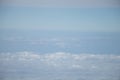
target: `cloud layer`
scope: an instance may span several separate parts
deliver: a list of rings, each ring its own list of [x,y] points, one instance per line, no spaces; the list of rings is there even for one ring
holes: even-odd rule
[[[39,62],[38,61],[40,62],[36,64],[43,63],[45,64],[43,65],[50,66],[58,67],[60,66],[65,68],[64,66],[70,67],[71,68],[75,68],[76,65],[77,67],[77,69],[79,65],[80,66],[79,68],[83,68],[88,67],[88,66],[84,66],[86,65],[90,65],[89,66],[89,69],[90,67],[92,68],[93,66],[100,67],[96,65],[97,63],[95,62],[106,63],[113,64],[113,62],[120,62],[120,56],[118,55],[107,55],[101,54],[103,55],[99,54],[83,54],[85,53],[81,54],[74,54],[62,52],[50,53],[45,54],[41,54],[29,52],[19,52],[15,53],[1,53],[0,56],[0,62],[4,64],[15,62],[17,61],[18,62],[22,62],[28,64],[26,63],[31,63],[35,61]],[[89,64],[92,62],[94,64]]]
[[[0,71],[2,75],[7,75],[4,73],[8,73],[9,76],[11,73],[15,73],[16,74],[21,75],[21,72],[23,72],[27,74],[34,74],[34,73],[38,75],[39,74],[44,74],[44,75],[39,77],[40,78],[42,78],[48,75],[48,73],[52,73],[56,78],[53,78],[53,76],[50,80],[55,80],[57,79],[60,73],[65,74],[60,78],[62,79],[69,74],[68,73],[73,76],[72,77],[70,80],[77,80],[78,78],[86,80],[88,80],[87,78],[91,78],[89,80],[93,80],[97,79],[99,80],[104,79],[115,80],[119,80],[120,61],[120,55],[113,55],[89,54],[75,54],[62,52],[50,53],[43,54],[30,52],[19,52],[15,53],[1,53],[0,56]],[[69,79],[69,77],[65,77],[67,78],[65,79]],[[82,75],[81,77],[79,76]],[[55,75],[56,73],[56,77]],[[35,80],[37,80],[36,78]],[[45,74],[44,73],[45,71]],[[86,77],[87,76],[89,77]]]

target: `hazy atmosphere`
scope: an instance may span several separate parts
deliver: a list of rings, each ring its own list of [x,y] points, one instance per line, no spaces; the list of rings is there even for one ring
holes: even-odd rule
[[[0,80],[120,80],[120,22],[120,0],[1,0],[0,3]]]

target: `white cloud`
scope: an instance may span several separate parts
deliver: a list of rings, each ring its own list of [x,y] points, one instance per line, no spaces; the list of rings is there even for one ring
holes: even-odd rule
[[[0,71],[4,71],[15,72],[23,70],[24,71],[28,71],[28,72],[32,70],[34,72],[36,72],[42,74],[41,71],[53,72],[53,74],[58,74],[59,77],[59,72],[62,72],[66,77],[66,71],[68,71],[70,75],[71,73],[73,78],[74,77],[78,78],[80,77],[75,74],[80,74],[81,74],[81,78],[82,77],[86,80],[88,80],[85,76],[91,76],[92,79],[88,79],[91,80],[95,80],[93,79],[101,80],[101,76],[102,77],[108,80],[109,79],[114,80],[114,79],[111,79],[111,77],[112,75],[112,78],[116,78],[115,80],[120,80],[118,79],[120,67],[120,55],[101,54],[84,54],[86,53],[80,54],[76,54],[63,52],[49,53],[43,53],[45,54],[23,51],[25,52],[8,53],[0,53]],[[91,74],[96,76],[97,77],[92,76],[91,75]],[[77,76],[75,76],[72,74],[74,74]],[[64,78],[65,77],[60,77],[62,78]],[[106,75],[101,75],[104,74]],[[32,73],[31,71],[30,73]]]
[[[16,61],[20,62],[33,63],[31,62],[35,63],[33,62],[39,63],[37,62],[42,63],[44,63],[44,65],[49,66],[56,66],[58,65],[62,67],[67,66],[65,67],[71,68],[69,67],[77,68],[83,66],[85,68],[89,67],[87,66],[92,66],[93,69],[93,67],[96,68],[92,65],[99,66],[100,64],[98,63],[103,63],[101,65],[104,66],[105,65],[102,65],[103,64],[111,64],[112,65],[117,63],[111,63],[114,62],[120,62],[120,56],[118,55],[111,55],[95,54],[74,54],[70,53],[60,52],[53,53],[43,54],[28,52],[18,52],[16,53],[1,53],[0,56],[0,62],[2,62],[7,63]]]
[[[81,66],[79,65],[75,65],[75,64],[71,66],[74,68],[81,68]]]

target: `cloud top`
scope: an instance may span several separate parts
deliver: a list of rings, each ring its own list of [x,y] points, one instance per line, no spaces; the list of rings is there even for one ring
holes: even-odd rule
[[[99,67],[99,66],[95,64],[101,63],[103,64],[103,63],[107,64],[106,63],[112,64],[110,65],[115,64],[112,62],[120,62],[120,56],[118,55],[105,55],[101,54],[103,55],[99,54],[74,54],[62,52],[51,53],[45,54],[38,54],[30,52],[19,52],[17,53],[1,53],[0,56],[0,62],[4,62],[4,64],[11,63],[16,61],[18,62],[22,62],[27,64],[28,63],[33,63],[34,65],[34,62],[40,62],[37,64],[42,63],[45,65],[43,66],[48,66],[61,67],[61,68],[65,66],[69,68],[76,68],[80,67],[79,68],[83,67],[83,68],[87,67],[86,65],[92,66],[91,67],[92,69],[93,65],[97,67]],[[91,63],[92,61],[92,65]]]
[[[31,52],[28,52],[24,51],[26,52],[8,53],[0,53],[0,71],[2,75],[7,75],[7,76],[3,78],[9,78],[4,80],[6,80],[16,78],[14,77],[10,77],[10,75],[19,76],[23,79],[26,80],[28,75],[33,77],[29,77],[30,80],[37,80],[39,79],[48,80],[48,77],[50,77],[49,80],[54,80],[59,79],[64,80],[62,79],[73,80],[81,79],[88,80],[99,80],[103,79],[108,80],[119,80],[120,61],[120,55],[116,55],[94,54],[75,54],[63,52],[49,53],[43,54]],[[17,80],[22,79],[20,78],[18,77]],[[26,77],[23,76],[27,75],[26,76]],[[37,76],[34,76],[35,75]]]

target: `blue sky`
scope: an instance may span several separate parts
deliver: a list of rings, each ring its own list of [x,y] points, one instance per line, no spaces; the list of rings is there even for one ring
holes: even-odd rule
[[[70,52],[85,53],[83,52],[92,53],[116,53],[118,54],[120,52],[119,47],[120,23],[120,9],[119,0],[74,0],[76,1],[70,0],[39,0],[24,0],[26,1],[18,0],[5,0],[1,2],[0,11],[1,11],[0,16],[0,23],[1,41],[0,43],[3,45],[0,50],[1,52],[3,51],[7,52],[12,51],[25,51],[23,50],[42,52],[47,52],[52,51],[50,52],[65,51]]]
[[[105,32],[119,32],[120,30],[120,8],[119,4],[120,2],[117,0],[84,0],[74,0],[76,1],[70,0],[68,4],[68,0],[63,1],[57,0],[43,0],[37,1],[39,0],[32,1],[34,0],[27,1],[29,0],[24,1],[18,0],[13,0],[9,1],[5,0],[6,1],[2,1],[0,9],[1,9],[1,27],[5,28],[20,29],[31,29],[56,30],[71,30],[87,32],[91,31],[96,32],[96,31]],[[76,6],[77,4],[77,8]]]
[[[35,29],[52,30],[70,30],[88,31],[113,32],[119,32],[120,30],[120,14],[119,16],[120,11],[119,8],[40,8],[18,7],[2,7],[2,11],[1,15],[2,19],[1,19],[3,29],[4,28],[22,29]]]
[[[1,37],[2,35],[1,42],[2,46],[0,51],[23,51],[25,50],[46,52],[53,51],[51,52],[60,51],[74,52],[101,53],[116,53],[118,54],[120,52],[119,47],[120,23],[120,9],[119,0],[74,0],[76,1],[70,0],[39,0],[24,0],[26,1],[18,0],[5,0],[1,2],[0,12],[1,10],[0,17],[0,23]],[[76,39],[78,41],[76,41],[72,39]],[[53,41],[49,40],[53,39]]]
[[[118,4],[120,4],[119,0],[3,0],[0,2],[4,5],[20,6],[25,6],[40,7],[58,7],[56,8],[61,7],[76,7],[74,8],[79,7],[119,7],[120,5]]]

